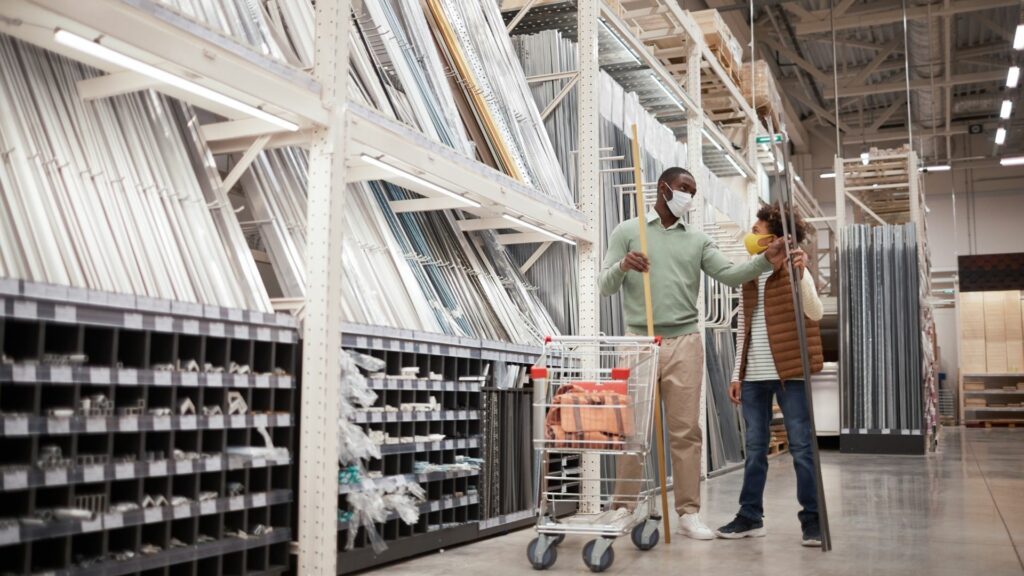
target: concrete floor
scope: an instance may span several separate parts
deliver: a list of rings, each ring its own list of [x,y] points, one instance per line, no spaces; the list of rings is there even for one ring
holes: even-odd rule
[[[615,543],[616,562],[605,574],[692,574],[865,576],[869,575],[986,576],[1019,575],[1024,571],[1024,429],[944,429],[938,453],[927,457],[864,456],[823,453],[823,470],[833,537],[832,553],[801,547],[792,461],[786,454],[771,461],[765,501],[767,538],[746,540],[698,542],[674,534],[671,545],[662,543],[649,552],[639,552],[625,539]],[[378,570],[390,576],[473,574],[491,576],[532,573],[525,551],[534,531],[525,530],[414,559]],[[743,472],[735,472],[705,482],[703,516],[712,528],[728,522],[735,513]],[[569,537],[559,548],[559,559],[549,574],[590,574],[581,561],[582,537]]]

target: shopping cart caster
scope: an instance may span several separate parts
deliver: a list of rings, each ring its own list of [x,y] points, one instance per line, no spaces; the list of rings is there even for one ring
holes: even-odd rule
[[[660,538],[660,534],[658,526],[659,521],[654,519],[648,519],[648,520],[635,526],[632,530],[631,537],[633,543],[640,551],[647,551],[655,547],[658,543]]]
[[[529,542],[528,549],[528,557],[532,565],[535,570],[545,570],[551,567],[557,561],[557,545],[559,542],[556,537],[550,537],[546,535],[541,535]],[[559,536],[564,539],[564,534]]]
[[[604,571],[611,566],[614,561],[614,551],[612,547],[613,539],[607,538],[602,538],[588,541],[584,547],[582,552],[583,560],[586,565],[592,572],[599,573]]]

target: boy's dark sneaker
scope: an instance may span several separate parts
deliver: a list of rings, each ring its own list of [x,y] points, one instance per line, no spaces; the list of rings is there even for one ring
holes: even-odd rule
[[[741,515],[737,515],[732,522],[714,531],[719,538],[728,539],[739,539],[751,537],[762,537],[766,536],[767,532],[762,520],[755,521]]]
[[[821,532],[819,523],[817,519],[813,519],[802,523],[802,545],[806,547],[821,547]]]

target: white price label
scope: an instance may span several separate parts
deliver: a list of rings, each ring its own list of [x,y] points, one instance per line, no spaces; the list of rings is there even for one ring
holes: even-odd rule
[[[155,371],[153,375],[153,384],[157,386],[170,386],[172,383],[172,376],[171,372],[167,371]]]
[[[5,472],[3,475],[3,486],[4,490],[14,490],[23,489],[28,486],[28,475],[27,471],[17,471],[13,472]]]
[[[212,500],[208,500],[201,503],[200,508],[200,512],[204,515],[216,513],[217,509],[216,502]]]
[[[223,375],[220,373],[208,373],[206,376],[206,382],[208,387],[223,387]]]
[[[171,416],[153,416],[153,429],[158,431],[167,430],[171,428]]]
[[[75,306],[63,305],[55,305],[55,312],[54,317],[59,322],[76,322],[77,318]]]
[[[111,381],[111,372],[110,368],[102,367],[95,367],[90,369],[89,374],[89,379],[92,384],[109,384]],[[129,383],[134,383],[132,382],[121,382],[122,384]]]
[[[38,312],[36,303],[31,301],[15,300],[14,303],[14,316],[19,317],[33,319],[37,318]]]
[[[243,496],[237,496],[231,497],[228,501],[228,506],[229,510],[233,511],[242,509],[245,505],[244,498]]]
[[[0,529],[0,545],[4,545],[16,543],[20,541],[20,527],[16,525],[15,525]]]
[[[176,463],[176,473],[181,474],[189,474],[193,472],[193,462],[190,460],[183,460]]]
[[[141,314],[135,313],[126,312],[124,315],[124,319],[123,323],[125,328],[134,329],[142,329],[143,325],[143,318]]]
[[[208,417],[207,427],[211,429],[220,429],[224,428],[224,415],[215,415]]]
[[[135,477],[135,464],[130,462],[128,463],[120,463],[115,465],[114,473],[115,479],[125,479]]]
[[[47,470],[44,475],[44,484],[48,486],[53,485],[62,485],[67,484],[68,478],[67,470],[62,468],[63,469]]]
[[[267,498],[266,493],[259,493],[252,495],[252,503],[253,507],[261,507],[266,506]]]
[[[102,518],[98,516],[94,518],[89,520],[82,521],[81,528],[82,532],[94,532],[99,531],[103,529],[103,525]]]
[[[161,332],[169,332],[173,331],[173,318],[168,316],[156,316],[154,324],[155,330]]]
[[[199,382],[199,374],[194,372],[185,372],[180,374],[181,386],[194,387],[198,386]]]
[[[189,334],[199,334],[199,321],[187,319],[182,321],[182,332]]]
[[[27,417],[19,416],[11,416],[4,418],[3,424],[4,434],[7,436],[22,436],[28,434],[29,423]]]
[[[91,417],[86,419],[85,428],[87,433],[97,433],[106,432],[108,428],[107,425],[107,419],[100,417]]]
[[[206,471],[217,471],[221,470],[222,466],[222,460],[219,458],[209,459],[207,463]]]
[[[246,425],[246,416],[242,415],[230,415],[231,421],[231,428],[244,428]]]
[[[123,432],[133,432],[138,431],[138,416],[125,416],[120,418],[119,423],[119,430]]]
[[[211,322],[209,325],[209,335],[215,337],[224,337],[225,333],[225,325],[220,322]]]
[[[50,381],[55,382],[68,383],[73,382],[73,369],[69,366],[53,366],[50,370]]]
[[[104,517],[104,522],[105,528],[109,530],[112,529],[121,528],[124,524],[124,518],[122,514],[118,513],[114,513],[110,514],[106,514]]]
[[[118,377],[119,383],[128,383],[135,384],[139,383],[138,370],[133,368],[125,368],[120,370]]]
[[[36,365],[26,365],[14,364],[12,371],[12,377],[15,382],[35,383],[37,380],[36,369]]]
[[[172,515],[174,519],[185,518],[192,516],[192,506],[189,504],[185,504],[173,508]]]
[[[272,337],[272,332],[270,328],[262,327],[256,328],[256,339],[263,341],[270,341]]]
[[[183,430],[193,430],[197,428],[197,416],[193,415],[180,416],[180,428]]]
[[[255,377],[255,386],[258,388],[270,388],[270,376],[268,375],[262,374]]]
[[[102,465],[90,465],[83,468],[83,480],[85,483],[100,482],[104,480],[105,476],[105,467]]]
[[[253,416],[253,425],[257,427],[264,427],[268,426],[268,415],[264,414],[257,414]]]
[[[144,522],[148,524],[162,521],[164,518],[164,510],[157,508],[155,509],[146,509],[144,512]]]
[[[156,462],[151,462],[149,466],[149,476],[154,477],[160,477],[168,475],[167,461],[158,461]]]
[[[66,434],[70,432],[70,418],[50,418],[47,422],[47,431],[51,434]]]
[[[250,339],[250,331],[248,326],[244,325],[236,325],[234,328],[234,334],[235,338],[240,339]]]

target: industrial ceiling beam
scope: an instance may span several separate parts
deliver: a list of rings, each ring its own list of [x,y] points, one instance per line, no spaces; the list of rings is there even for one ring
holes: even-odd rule
[[[937,81],[930,79],[918,79],[910,81],[910,90],[927,89],[967,84],[972,84],[999,81],[1005,80],[1006,74],[1005,70],[983,72],[957,75],[950,78]],[[891,82],[849,87],[840,91],[840,97],[850,97],[906,91],[906,81],[900,80]],[[827,85],[823,93],[826,98],[834,99],[834,91]]]
[[[881,0],[863,6],[855,11],[848,11],[842,16],[830,20],[828,10],[815,11],[810,14],[813,19],[804,19],[795,24],[796,34],[801,35],[830,32],[833,25],[835,30],[845,30],[903,22],[904,12],[897,2]],[[1009,6],[1020,6],[1020,0],[962,0],[950,3],[949,7],[938,8],[934,6],[909,6],[906,10],[906,18],[913,19],[961,14]]]

